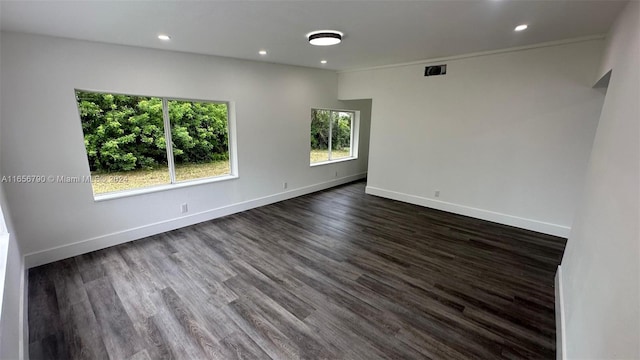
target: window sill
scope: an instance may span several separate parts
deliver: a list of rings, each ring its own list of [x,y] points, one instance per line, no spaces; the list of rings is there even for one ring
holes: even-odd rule
[[[147,194],[181,188],[194,186],[225,181],[239,178],[237,175],[225,175],[227,176],[222,176],[179,182],[174,184],[160,185],[151,187],[107,193],[94,195],[94,201],[99,202],[122,198]]]
[[[321,162],[313,163],[310,164],[311,167],[326,165],[343,162],[355,160],[357,160],[357,157],[346,157],[348,158],[343,158],[335,160],[325,161]]]

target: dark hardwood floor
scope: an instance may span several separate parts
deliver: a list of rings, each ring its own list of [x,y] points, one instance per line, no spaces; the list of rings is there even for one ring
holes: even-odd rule
[[[252,210],[29,270],[29,335],[31,359],[152,359],[167,358],[200,359],[210,358],[283,359],[442,359],[555,358],[554,275],[565,245],[563,239],[366,195],[363,181]]]

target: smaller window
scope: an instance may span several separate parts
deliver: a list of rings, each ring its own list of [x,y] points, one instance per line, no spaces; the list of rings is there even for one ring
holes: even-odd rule
[[[310,153],[310,164],[314,165],[357,158],[357,141],[356,137],[357,117],[357,112],[342,110],[318,109],[312,109],[311,114]]]

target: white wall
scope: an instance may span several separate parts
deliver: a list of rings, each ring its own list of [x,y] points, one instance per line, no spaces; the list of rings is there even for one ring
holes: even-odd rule
[[[25,274],[24,260],[15,232],[5,197],[4,184],[0,183],[0,239],[0,355],[0,359],[16,359],[21,358],[26,348],[23,341],[25,333],[21,331],[27,328],[22,326],[25,313],[23,306],[24,302]],[[3,130],[0,103],[0,138]],[[0,167],[0,179],[3,174]],[[2,157],[0,148],[0,159]]]
[[[447,76],[423,77],[424,64],[417,64],[339,73],[339,99],[366,98],[373,98],[369,167],[367,191],[373,194],[557,235],[567,236],[585,173],[587,162],[604,96],[591,88],[604,42],[597,39],[552,46],[458,58],[435,62],[448,64]],[[440,198],[433,197],[436,190],[440,190]]]
[[[610,33],[600,73],[612,72],[590,159],[582,201],[577,213],[561,266],[564,304],[566,358],[571,359],[640,359],[640,234],[639,230],[640,176],[640,3],[632,0],[616,22]]]
[[[337,75],[331,71],[181,53],[103,44],[16,33],[3,33],[1,41],[2,108],[3,130],[0,143],[2,171],[8,175],[90,175],[74,95],[74,88],[91,89],[134,94],[234,101],[236,106],[239,179],[95,203],[90,184],[49,184],[27,185],[7,184],[5,191],[28,266],[50,261],[252,207],[298,195],[362,176],[367,168],[366,147],[358,160],[310,168],[308,154],[311,107],[344,108],[351,105],[337,101]],[[180,217],[180,203],[189,203],[189,217]],[[290,187],[284,195],[281,183],[286,181]],[[362,117],[363,129],[368,128],[369,119]],[[367,133],[363,133],[362,143],[368,143]]]

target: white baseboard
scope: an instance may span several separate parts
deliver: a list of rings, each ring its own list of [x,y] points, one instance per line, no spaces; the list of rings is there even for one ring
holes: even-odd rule
[[[564,309],[564,304],[562,282],[562,273],[561,266],[558,266],[558,268],[555,279],[555,307],[556,329],[556,360],[566,360],[566,343]]]
[[[188,226],[262,206],[297,197],[361,179],[367,177],[365,172],[291,190],[263,197],[229,205],[182,217],[100,236],[53,248],[31,253],[25,255],[25,265],[27,269],[33,267],[105,248],[165,232]]]
[[[570,231],[570,227],[534,220],[491,211],[452,203],[393,191],[367,186],[366,193],[373,195],[409,203],[444,211],[467,216],[498,223],[561,237],[568,237]]]

